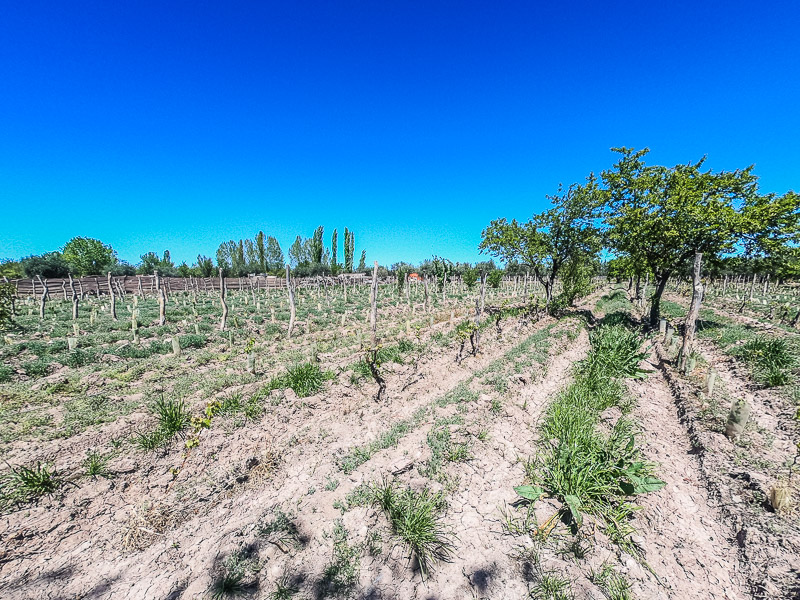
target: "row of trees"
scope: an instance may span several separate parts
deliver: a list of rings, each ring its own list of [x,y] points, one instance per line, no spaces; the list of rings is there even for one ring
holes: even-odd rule
[[[141,255],[139,264],[135,266],[120,260],[112,247],[94,239],[81,237],[73,238],[60,250],[27,257],[20,260],[8,260],[0,262],[0,276],[11,278],[33,277],[52,278],[65,278],[69,273],[75,276],[104,275],[110,271],[114,276],[159,273],[165,276],[181,276],[212,277],[222,268],[226,276],[241,277],[252,273],[283,274],[286,263],[283,252],[277,239],[260,231],[253,239],[223,242],[216,251],[216,263],[209,257],[200,254],[192,267],[185,262],[177,265],[172,261],[169,250],[165,250],[162,256],[152,251]],[[341,272],[354,272],[354,233],[344,228],[344,263],[338,263],[338,232],[334,229],[329,249],[323,243],[324,228],[319,226],[310,238],[297,237],[289,250],[289,263],[297,276],[337,274]],[[357,270],[366,272],[366,251],[362,250]]]
[[[554,308],[572,301],[586,286],[602,249],[616,257],[608,264],[609,274],[643,280],[649,277],[654,283],[649,321],[656,325],[660,317],[660,301],[668,279],[673,275],[691,272],[697,285],[702,271],[745,266],[773,273],[779,277],[797,276],[800,238],[800,196],[790,191],[783,195],[760,194],[752,167],[716,173],[702,169],[706,160],[669,167],[645,164],[648,151],[617,147],[620,158],[612,168],[602,172],[600,180],[591,174],[583,184],[574,184],[550,198],[553,206],[525,223],[496,219],[483,231],[480,250],[527,267],[544,286],[548,305]],[[552,298],[556,278],[563,282],[563,291],[559,298]]]

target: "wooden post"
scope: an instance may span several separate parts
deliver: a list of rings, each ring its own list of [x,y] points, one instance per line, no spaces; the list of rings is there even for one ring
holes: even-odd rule
[[[686,319],[683,343],[679,356],[678,369],[686,372],[688,364],[688,358],[692,351],[697,319],[698,318],[703,294],[703,285],[701,279],[702,253],[698,252],[695,255],[693,267],[693,294],[688,314]]]
[[[429,297],[428,282],[428,278],[426,274],[424,277],[424,309],[426,313],[428,312],[429,308]]]
[[[226,301],[225,294],[225,289],[223,269],[219,267],[220,289],[220,299],[222,307],[222,314],[220,326],[220,331],[225,331],[226,325],[228,314],[228,305]]]
[[[485,304],[486,282],[486,274],[481,272],[480,280],[481,284],[480,291],[480,314],[482,315],[484,312]],[[527,275],[526,277],[526,289],[527,287]]]
[[[78,320],[79,303],[78,296],[75,287],[73,278],[71,274],[72,273],[68,273],[69,282],[71,293],[73,309],[72,312],[72,320]]]
[[[48,289],[47,280],[42,280],[41,275],[36,275],[43,287],[40,300],[40,319],[45,319],[45,308],[46,300],[48,296]]]
[[[377,322],[377,307],[378,285],[378,262],[374,260],[374,265],[371,288],[371,304],[370,321],[372,341],[372,347],[377,348],[377,338],[376,334]]]
[[[109,292],[110,296],[110,304],[111,316],[114,321],[117,321],[116,306],[116,296],[115,292],[113,288],[113,282],[110,270],[107,275]]]
[[[296,316],[296,311],[295,298],[293,286],[293,282],[291,281],[290,268],[287,264],[286,269],[286,282],[288,297],[290,308],[290,319],[287,334],[287,339],[291,339],[292,332],[294,327]]]
[[[158,297],[159,307],[159,326],[164,326],[166,321],[165,314],[166,298],[164,290],[164,286],[162,285],[157,269],[154,273],[155,286]]]

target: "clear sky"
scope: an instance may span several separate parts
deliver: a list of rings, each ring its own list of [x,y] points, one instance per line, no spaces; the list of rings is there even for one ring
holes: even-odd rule
[[[737,169],[755,163],[764,193],[800,188],[800,3],[738,1],[605,2],[339,1],[48,1],[5,2],[0,24],[0,257],[12,258],[57,249],[75,235],[100,238],[134,264],[143,252],[170,250],[174,260],[192,263],[198,253],[213,256],[220,241],[253,236],[259,229],[278,238],[285,252],[297,233],[309,237],[317,225],[324,225],[326,244],[334,227],[355,229],[356,254],[366,247],[369,260],[416,262],[437,253],[453,260],[477,260],[481,230],[495,217],[525,218],[546,207],[545,194],[613,164],[612,146],[651,147],[650,162],[672,165],[708,156],[711,169]]]

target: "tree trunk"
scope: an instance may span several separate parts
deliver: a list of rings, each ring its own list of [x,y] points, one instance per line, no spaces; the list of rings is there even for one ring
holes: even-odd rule
[[[113,282],[111,272],[108,272],[107,276],[108,280],[108,284],[110,297],[110,304],[111,316],[114,321],[117,321],[116,306],[116,296],[115,292],[113,288]]]
[[[429,298],[428,279],[427,274],[424,278],[424,311],[427,313],[429,309]]]
[[[226,327],[227,320],[228,314],[228,307],[225,296],[225,290],[223,269],[219,267],[220,289],[220,298],[222,309],[222,313],[220,325],[220,331],[224,331]]]
[[[754,299],[754,292],[757,278],[757,274],[755,273],[754,272],[751,285],[749,293],[749,300],[751,303]]]
[[[287,339],[291,338],[292,332],[294,327],[296,316],[295,296],[294,295],[293,285],[291,281],[290,272],[290,268],[287,264],[286,269],[286,281],[290,311],[290,320],[287,335]]]
[[[703,285],[701,279],[702,253],[697,252],[695,256],[693,268],[693,291],[691,303],[685,324],[683,343],[679,356],[678,369],[685,372],[692,349],[695,335],[697,317],[698,318],[703,296]]]
[[[660,318],[660,301],[667,284],[670,274],[669,270],[658,278],[656,288],[652,297],[652,302],[650,312],[650,324],[654,327],[658,325]]]

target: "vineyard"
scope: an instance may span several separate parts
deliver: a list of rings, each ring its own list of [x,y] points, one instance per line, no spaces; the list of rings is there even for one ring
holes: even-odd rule
[[[691,285],[672,278],[665,287],[660,325],[652,328],[632,281],[595,278],[585,298],[552,316],[544,309],[547,292],[541,284],[520,278],[468,286],[463,280],[380,282],[376,278],[280,280],[273,286],[186,282],[125,287],[114,284],[79,297],[31,287],[15,299],[19,332],[9,332],[0,351],[0,450],[3,460],[0,589],[7,598],[325,598],[774,598],[798,595],[797,564],[800,548],[797,403],[798,331],[792,321],[799,291],[793,286],[718,279],[708,286],[689,365],[678,369],[679,333],[690,305]]]

